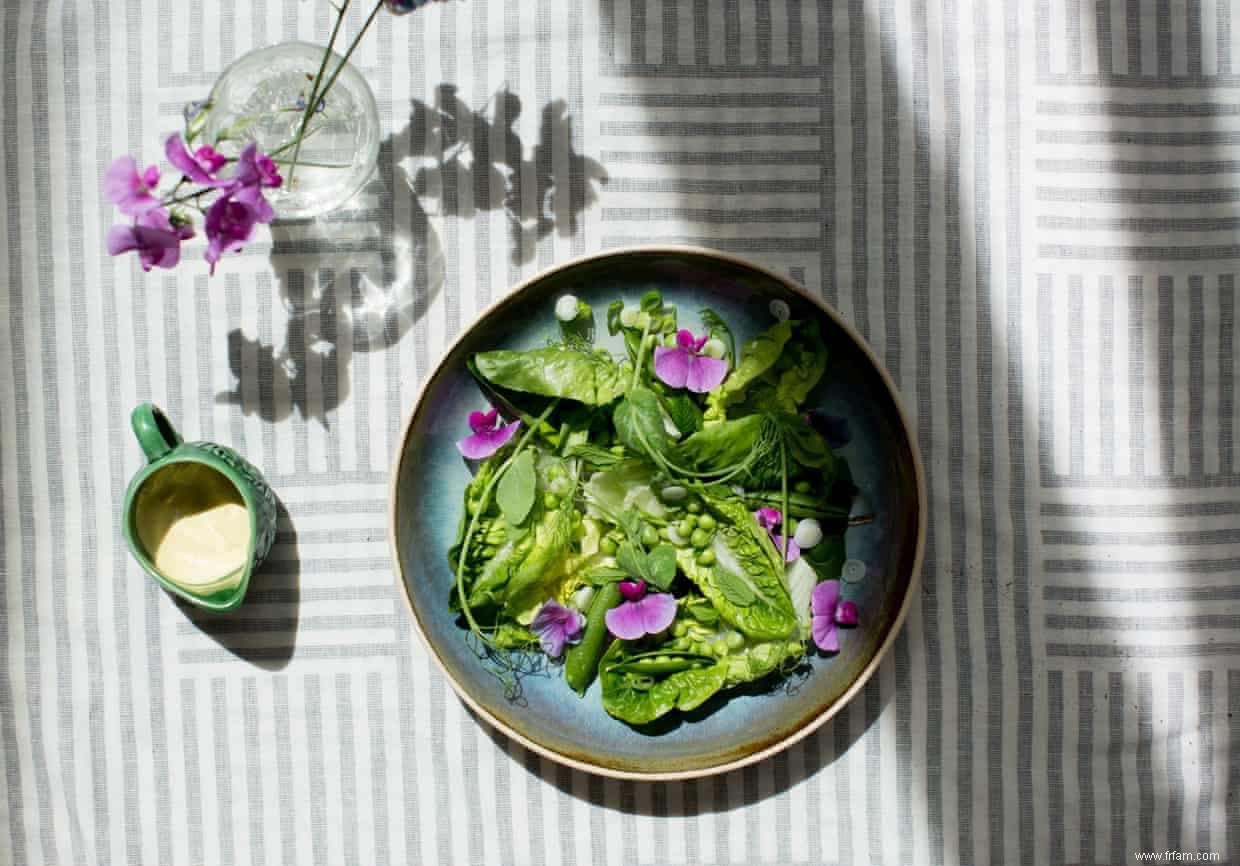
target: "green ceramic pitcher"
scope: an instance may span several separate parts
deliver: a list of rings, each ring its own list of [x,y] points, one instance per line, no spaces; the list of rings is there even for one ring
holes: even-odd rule
[[[145,571],[169,591],[198,606],[220,612],[235,609],[245,597],[252,572],[269,552],[277,526],[276,498],[258,470],[232,449],[210,442],[185,443],[161,410],[150,403],[138,406],[131,415],[132,427],[149,463],[133,477],[125,494],[122,531],[131,552]]]

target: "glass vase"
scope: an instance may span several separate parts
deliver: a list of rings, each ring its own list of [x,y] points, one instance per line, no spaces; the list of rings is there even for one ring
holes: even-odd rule
[[[215,84],[207,105],[202,139],[233,158],[251,141],[277,162],[286,182],[279,188],[265,191],[279,219],[309,218],[332,211],[351,199],[365,184],[376,167],[380,143],[379,118],[374,96],[365,79],[352,65],[346,64],[312,115],[293,170],[292,162],[309,92],[323,59],[324,47],[308,43],[290,42],[248,52],[225,69]],[[342,60],[333,53],[323,75],[325,84]]]

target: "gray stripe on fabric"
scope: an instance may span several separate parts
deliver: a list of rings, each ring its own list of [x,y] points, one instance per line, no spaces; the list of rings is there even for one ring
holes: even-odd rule
[[[1182,748],[1184,705],[1184,674],[1180,671],[1173,671],[1168,674],[1167,730],[1166,737],[1166,776],[1168,784],[1167,801],[1167,847],[1175,851],[1182,847],[1182,834],[1185,782],[1182,758]]]
[[[820,196],[821,220],[819,276],[820,295],[835,305],[837,294],[835,207],[837,167],[835,157],[834,108],[836,96],[834,34],[834,3],[825,3],[818,6],[820,83],[819,92],[820,143],[822,174],[821,183],[811,182],[812,189],[800,190],[791,187],[800,186],[800,182],[776,181],[756,182],[762,184],[789,184],[788,192],[797,191],[818,192]]]
[[[1047,614],[1045,624],[1047,629],[1075,629],[1129,631],[1153,631],[1211,629],[1240,629],[1240,614],[1197,614],[1160,617],[1140,616],[1101,616],[1074,614]]]
[[[725,166],[738,165],[756,166],[775,165],[821,165],[821,153],[816,150],[749,150],[739,148],[727,151],[661,150],[601,150],[601,158],[605,164]],[[780,181],[749,181],[759,183],[777,183]],[[816,191],[818,181],[807,181],[803,183],[813,183]],[[574,175],[579,177],[582,173],[578,172]]]
[[[1095,12],[1095,31],[1097,59],[1099,73],[1104,76],[1112,75],[1115,71],[1114,66],[1110,0],[1100,0],[1096,3]]]
[[[252,676],[242,678],[244,742],[248,798],[247,803],[249,815],[249,839],[250,861],[257,866],[261,866],[265,861],[263,784],[261,756],[258,703],[259,699],[256,678]]]
[[[215,395],[211,393],[210,385],[213,381],[211,354],[207,352],[198,352],[197,357],[197,380],[205,385],[199,389],[199,398],[198,413],[200,432],[204,440],[211,440],[215,438],[214,423]],[[194,279],[195,317],[195,335],[199,345],[213,345],[210,306],[213,295],[207,275],[196,275]],[[291,331],[296,317],[288,323]]]
[[[854,849],[852,832],[853,824],[850,774],[848,766],[847,751],[852,738],[850,734],[852,712],[860,711],[860,705],[853,703],[844,707],[834,718],[831,768],[835,773],[838,852],[839,862],[850,863],[857,859]],[[932,770],[928,766],[928,777]]]
[[[1100,574],[1133,573],[1151,574],[1168,573],[1210,574],[1240,569],[1240,557],[1212,559],[1188,559],[1157,561],[1146,561],[1074,558],[1045,560],[1045,571],[1055,574]]]
[[[235,56],[234,34],[236,27],[235,0],[222,0],[220,7],[219,38],[220,62],[221,66],[226,66],[231,63]]]
[[[291,635],[303,630],[308,632],[344,629],[374,629],[395,627],[397,614],[346,614],[309,617],[295,613],[289,616],[241,617],[228,621],[222,621],[210,614],[194,615],[194,619],[177,623],[176,631],[178,635],[191,636],[199,634],[205,625],[213,635],[287,633]]]
[[[808,851],[813,852],[822,850],[822,813],[821,809],[822,785],[807,784],[805,825],[807,829]],[[840,724],[838,716],[803,741],[807,773],[819,768],[821,773],[832,772],[825,767],[824,754],[828,731],[833,731],[835,725]],[[697,862],[700,845],[697,838],[697,826],[694,822],[693,848],[686,847],[687,859],[691,862]],[[697,787],[692,787],[693,799],[686,801],[686,809],[692,803],[696,813],[698,806],[696,795]]]
[[[973,852],[973,811],[974,807],[973,762],[974,750],[972,652],[969,642],[969,614],[967,601],[958,584],[952,583],[950,600],[953,640],[956,658],[955,689],[957,706],[956,751],[957,772],[956,791],[958,820],[957,851]],[[962,271],[960,176],[958,157],[946,159],[943,169],[945,233],[944,237],[945,339],[952,352],[963,352],[961,325],[963,300]],[[964,459],[966,430],[963,411],[964,393],[962,365],[948,361],[947,365],[948,481],[950,490],[963,490],[965,485]],[[944,116],[943,147],[946,154],[959,154],[961,141],[960,73],[957,52],[949,49],[943,52],[943,78]],[[947,515],[950,529],[949,554],[952,562],[962,562],[967,558],[965,538],[967,519],[963,498],[953,496]],[[958,42],[956,0],[943,0],[941,28],[944,46],[953,46]],[[876,806],[870,814],[878,814]]]
[[[634,814],[636,810],[636,799],[633,781],[623,780],[618,783],[622,850],[621,863],[638,863],[636,840],[636,824]],[[732,803],[726,792],[726,787],[721,795],[719,786],[726,786],[727,782],[724,777],[717,777],[716,802],[726,802],[731,809]],[[541,817],[540,802],[536,797],[527,802],[527,816],[533,821],[535,811]],[[728,781],[738,777],[741,773],[737,772],[725,777]],[[526,752],[526,766],[529,766],[531,753]]]
[[[754,19],[756,51],[758,65],[769,67],[771,63],[771,17],[770,0],[755,0],[755,8]]]
[[[1135,77],[1141,74],[1142,66],[1141,58],[1142,52],[1141,48],[1140,7],[1140,0],[1127,0],[1126,17],[1128,50],[1127,73],[1129,77]]]
[[[1240,160],[1217,159],[1207,160],[1187,160],[1079,159],[1037,158],[1034,163],[1037,171],[1055,174],[1076,173],[1132,174],[1149,175],[1160,174],[1177,175],[1198,175],[1229,174],[1240,172]]]
[[[1135,603],[1158,602],[1184,602],[1193,601],[1206,602],[1240,600],[1240,586],[1194,587],[1129,587],[1121,588],[1051,585],[1044,588],[1043,597],[1049,601],[1100,602],[1130,602]]]
[[[18,862],[32,854],[26,850],[35,841],[25,837],[25,788],[34,786],[40,818],[51,815],[50,790],[42,732],[42,697],[40,687],[41,656],[38,648],[39,615],[34,581],[21,581],[21,611],[13,613],[14,618],[20,615],[24,630],[23,663],[17,668],[24,672],[28,735],[20,751],[29,751],[34,777],[25,779],[18,762],[19,746],[7,752],[7,761],[18,783],[16,789],[9,788],[10,819],[14,856]],[[32,425],[30,421],[26,363],[27,343],[23,321],[26,300],[22,292],[9,292],[9,335],[13,367],[14,417],[18,502],[32,503],[33,490],[32,465],[29,453]],[[18,99],[13,85],[18,81],[18,10],[10,7],[5,23],[4,154],[6,198],[12,202],[20,201]],[[20,222],[11,211],[7,221],[9,286],[23,286],[23,253]],[[19,518],[22,574],[35,573],[36,539],[33,509],[21,508]],[[49,820],[38,820],[42,856],[56,858],[55,840]],[[17,706],[13,706],[10,730],[16,727]]]
[[[1047,671],[1047,777],[1048,792],[1047,813],[1050,844],[1050,863],[1065,863],[1064,842],[1064,774],[1063,751],[1064,727],[1064,693],[1063,672],[1058,670]]]
[[[865,742],[865,764],[868,781],[865,787],[868,837],[867,853],[870,863],[880,863],[883,859],[883,839],[887,832],[874,817],[882,814],[884,778],[882,771],[882,748],[879,717],[882,711],[881,675],[874,675],[866,684],[863,690],[866,732],[864,736]],[[786,857],[779,862],[790,862],[790,858]]]
[[[663,63],[670,66],[681,65],[683,61],[679,54],[679,22],[677,0],[662,0],[662,53]],[[579,51],[575,60],[573,55],[574,39],[579,47],[581,38],[580,19],[578,19],[578,26],[575,30],[570,22],[569,44],[570,48],[570,76],[574,71],[580,74],[581,68]],[[580,4],[574,3],[570,8],[570,14],[580,10]],[[576,112],[580,105],[573,105],[570,97],[570,109]]]
[[[252,45],[257,46],[263,46],[269,44],[267,39],[266,28],[267,11],[266,0],[251,0],[251,14],[250,31],[252,35]]]
[[[1240,670],[1230,669],[1227,672],[1228,689],[1227,710],[1230,754],[1234,757],[1240,742]],[[1226,833],[1227,851],[1240,851],[1240,809],[1235,808],[1234,802],[1227,810],[1228,817]],[[1229,763],[1229,771],[1226,790],[1233,793],[1229,796],[1235,796],[1235,792],[1240,791],[1240,762],[1233,759]]]
[[[852,193],[852,241],[851,250],[853,322],[862,335],[869,339],[870,331],[868,300],[868,253],[866,236],[868,220],[868,182],[867,147],[868,129],[865,28],[866,24],[865,0],[848,0],[848,57],[850,73],[851,159],[849,182]]]
[[[1213,516],[1231,514],[1240,514],[1240,501],[1219,501],[1217,502],[1187,502],[1132,504],[1119,504],[1115,503],[1096,505],[1090,505],[1078,503],[1043,503],[1040,509],[1042,514],[1054,516],[1085,516],[1089,517],[1104,516],[1139,518],[1154,517]]]
[[[825,196],[831,182],[815,180],[741,180],[674,178],[646,178],[614,177],[607,184],[608,192],[649,193],[667,193],[756,196],[790,193],[816,194],[821,193]],[[830,110],[828,105],[822,111]]]
[[[1199,795],[1195,819],[1196,831],[1196,842],[1198,850],[1211,850],[1211,829],[1210,822],[1215,781],[1214,764],[1214,730],[1215,706],[1213,684],[1213,670],[1200,670],[1198,674],[1198,761],[1197,766]]]
[[[615,248],[628,246],[641,242],[680,244],[712,248],[730,252],[745,252],[749,253],[770,252],[781,253],[804,252],[808,253],[819,251],[821,242],[816,238],[757,237],[720,238],[713,235],[667,234],[640,235],[627,236],[603,236],[601,245],[605,248]],[[835,303],[829,296],[828,303]]]
[[[1066,0],[1065,4],[1066,20],[1066,36],[1067,70],[1069,75],[1081,73],[1082,68],[1081,54],[1082,50],[1081,17],[1081,0]]]
[[[1111,813],[1110,817],[1111,837],[1110,863],[1126,863],[1128,855],[1127,837],[1125,823],[1125,809],[1126,799],[1123,768],[1125,749],[1124,722],[1125,704],[1123,675],[1118,672],[1110,672],[1108,676],[1108,685],[1105,697],[1109,700],[1108,709],[1109,730],[1107,755]]]
[[[1235,308],[1235,282],[1233,274],[1223,274],[1218,277],[1218,314],[1219,343],[1218,358],[1219,396],[1217,413],[1219,426],[1218,438],[1219,458],[1219,472],[1231,473],[1237,470],[1233,438],[1233,421],[1235,394],[1234,362]],[[1237,509],[1240,510],[1240,503],[1236,503]]]
[[[883,245],[883,306],[885,335],[884,342],[886,367],[898,382],[901,364],[900,295],[900,193],[901,179],[899,118],[903,107],[900,98],[894,0],[879,0],[880,70],[881,76],[883,163],[882,169]],[[985,88],[979,85],[979,92]]]
[[[896,794],[898,837],[898,855],[896,863],[912,863],[913,840],[912,793],[913,789],[912,744],[911,718],[912,714],[911,651],[907,631],[902,630],[897,638],[894,651],[896,722]],[[1000,761],[991,761],[992,768],[999,765]],[[816,845],[811,851],[820,850]]]
[[[646,0],[630,0],[630,17],[628,22],[623,22],[630,31],[629,41],[630,49],[630,62],[637,65],[643,65],[647,64],[646,49],[647,36],[646,17]],[[542,73],[543,65],[539,64],[538,73]],[[540,27],[539,33],[543,32]]]
[[[798,24],[803,20],[802,15],[801,0],[787,0],[786,7],[786,14],[789,22],[788,55],[788,66],[794,68],[803,64],[803,45],[800,36]]]
[[[536,4],[536,43],[535,91],[537,102],[543,109],[541,146],[535,148],[534,160],[539,178],[549,179],[554,189],[561,189],[567,186],[568,178],[556,175],[553,153],[556,148],[554,137],[555,123],[551,114],[558,106],[552,105],[551,58],[551,14],[548,0],[539,0]],[[537,259],[540,268],[550,267],[554,259],[554,231],[543,231],[540,227],[537,239]],[[536,184],[535,219],[539,225],[546,218],[552,227],[557,216],[553,211],[553,206],[544,193],[541,184]],[[645,21],[643,17],[641,23],[640,45],[643,56],[646,48]],[[634,0],[632,7],[636,10],[639,6],[645,16],[644,0]]]
[[[681,108],[700,108],[721,109],[743,107],[774,108],[779,107],[809,107],[817,104],[820,95],[811,91],[791,91],[787,92],[755,93],[668,93],[612,92],[602,93],[597,96],[597,104],[600,108],[615,107]]]
[[[326,783],[324,763],[324,747],[322,725],[322,710],[321,679],[319,674],[305,674],[304,679],[304,713],[306,732],[304,760],[307,768],[309,783],[309,801],[311,832],[311,849],[313,861],[317,866],[322,866],[327,863],[327,829],[325,809],[326,793]]]
[[[745,838],[746,862],[756,862],[761,859],[760,842],[760,835],[761,831],[756,808],[748,808],[755,805],[760,799],[759,779],[759,767],[751,764],[740,771],[741,783],[741,802],[745,807]]]
[[[1194,478],[1201,478],[1204,474],[1204,425],[1205,421],[1204,398],[1204,380],[1203,334],[1205,330],[1203,300],[1203,279],[1201,275],[1190,275],[1188,280],[1189,288],[1189,343],[1188,374],[1189,475]]]
[[[180,681],[181,703],[182,737],[184,748],[188,849],[191,862],[203,862],[203,804],[199,749],[198,712],[195,681],[186,677]]]
[[[476,237],[474,252],[475,262],[473,279],[478,305],[482,309],[490,304],[493,296],[491,281],[491,239],[493,211],[489,204],[497,190],[492,191],[490,171],[477,171],[473,176],[475,200],[472,221]],[[490,98],[489,57],[489,3],[470,4],[471,22],[471,44],[473,56],[474,105],[484,105]],[[498,144],[490,138],[503,134],[489,126],[483,129],[476,123],[470,133],[475,161],[483,166],[492,164],[494,147]],[[579,44],[575,49],[580,52]]]
[[[431,767],[433,779],[436,851],[439,863],[451,862],[452,854],[450,811],[451,807],[446,750],[434,747],[431,751]],[[446,708],[445,685],[442,678],[435,672],[431,676],[426,697],[430,722],[430,735],[433,743],[444,743],[446,731]]]
[[[374,834],[375,866],[388,866],[391,862],[388,805],[388,758],[384,732],[385,719],[384,714],[382,677],[377,671],[367,673],[367,725],[370,736],[370,742],[371,818]]]
[[[1099,318],[1100,326],[1098,335],[1100,356],[1099,413],[1100,423],[1100,471],[1103,476],[1114,475],[1114,453],[1116,446],[1114,411],[1115,387],[1114,350],[1114,286],[1112,275],[1104,275],[1099,278]]]
[[[1225,0],[1216,4],[1217,25],[1216,30],[1217,47],[1216,54],[1218,69],[1218,73],[1225,75],[1232,72],[1231,17],[1231,8],[1229,0]]]
[[[1043,129],[1036,130],[1036,140],[1038,144],[1089,146],[1102,145],[1116,145],[1154,147],[1225,147],[1240,144],[1240,131],[1222,130],[1208,130],[1176,132],[1104,129],[1100,130],[1062,129]]]
[[[1144,405],[1145,381],[1144,361],[1145,355],[1144,314],[1145,294],[1142,275],[1135,274],[1129,276],[1129,311],[1128,334],[1129,355],[1128,384],[1130,440],[1130,461],[1134,476],[1145,476],[1145,409]]]
[[[53,593],[53,621],[56,650],[56,682],[61,796],[65,802],[72,855],[77,862],[85,862],[85,844],[76,802],[76,738],[74,734],[74,685],[69,616],[66,601],[69,575],[66,560],[67,544],[52,544],[52,584],[62,589]],[[43,293],[40,303],[40,345],[43,374],[44,432],[48,454],[59,454],[69,443],[62,443],[59,419],[61,402],[59,377],[55,367],[58,347],[54,291]],[[47,29],[49,16],[38,16],[33,26],[31,45],[32,119],[36,164],[49,164],[52,158],[49,145],[47,107],[49,103]],[[34,176],[34,195],[47,206],[37,209],[38,271],[41,285],[55,286],[51,224],[51,191],[47,172],[37,171]],[[60,460],[47,460],[46,477],[52,538],[65,538],[66,502],[65,482]],[[67,191],[71,199],[77,199],[76,211],[80,213],[80,161],[68,149],[68,140],[76,137],[76,113],[70,113],[66,104],[66,169],[69,178],[76,178],[78,184]],[[65,69],[65,101],[76,103],[77,57],[69,67],[67,55],[53,60]],[[76,32],[72,9],[63,10],[61,49],[67,54],[76,50]],[[71,399],[77,403],[76,385],[70,385]],[[80,234],[71,243],[80,248]],[[50,827],[55,839],[55,824]]]
[[[739,40],[740,34],[739,4],[737,0],[723,0],[722,7],[723,28],[725,48],[725,64],[729,67],[735,68],[739,66],[740,60]],[[713,8],[718,9],[717,2]]]
[[[665,207],[635,207],[613,208],[601,208],[601,218],[603,222],[645,222],[663,220],[674,220],[727,225],[765,223],[812,223],[817,221],[819,210],[804,208],[732,209]]]
[[[1171,78],[1172,57],[1171,42],[1172,35],[1170,20],[1170,0],[1157,0],[1156,12],[1157,20],[1156,24],[1157,60],[1157,79],[1166,80]]]
[[[1214,117],[1240,115],[1240,105],[1222,102],[1124,102],[1107,99],[1090,101],[1038,100],[1035,110],[1039,116],[1070,117],[1088,116],[1093,117],[1169,118]]]
[[[914,285],[918,287],[914,316],[917,353],[922,362],[918,366],[916,386],[918,438],[920,447],[927,453],[933,453],[932,417],[935,394],[928,360],[933,357],[929,308],[931,195],[928,45],[929,33],[925,0],[915,0],[912,7],[912,55],[914,142],[913,186],[914,258]],[[938,631],[939,609],[934,532],[927,536],[923,573],[923,632],[927,669],[932,672],[926,684],[927,719],[926,766],[926,807],[931,861],[942,861],[944,848],[942,766],[943,732],[941,724],[942,709],[941,650]],[[926,474],[927,489],[935,490],[935,469],[929,464]],[[841,861],[849,862],[849,857],[843,854]]]
[[[1199,644],[1164,644],[1148,645],[1120,644],[1072,644],[1050,643],[1046,644],[1046,654],[1051,657],[1078,658],[1149,659],[1185,659],[1235,655],[1240,652],[1240,642],[1218,642]]]
[[[1158,325],[1157,346],[1159,362],[1158,373],[1161,471],[1164,476],[1174,475],[1174,463],[1176,444],[1173,414],[1175,393],[1174,378],[1174,366],[1176,362],[1174,354],[1174,291],[1173,278],[1167,274],[1158,278],[1157,300],[1158,306]]]
[[[1187,74],[1190,79],[1200,79],[1202,75],[1202,34],[1201,30],[1202,18],[1200,1],[1187,3]]]
[[[1023,314],[1021,209],[1019,196],[1008,196],[1007,253],[1008,326],[1007,330],[1008,362],[1007,427],[1010,479],[1008,506],[1013,545],[1012,606],[1017,668],[1017,746],[1016,779],[1019,814],[1018,831],[1021,866],[1031,866],[1034,857],[1032,757],[1034,695],[1029,596],[1030,592],[1029,549],[1025,511],[1025,472],[1023,351],[1021,332]],[[1021,189],[1021,133],[1019,91],[1021,61],[1018,4],[1005,4],[1005,39],[1009,47],[1005,55],[1005,144],[1007,155],[1007,190]]]
[[[1187,189],[1171,188],[1102,188],[1080,187],[1052,187],[1038,186],[1036,192],[1037,201],[1058,203],[1063,202],[1106,204],[1222,204],[1240,201],[1240,188]]]
[[[1052,334],[1053,329],[1052,312],[1052,275],[1043,273],[1037,275],[1036,311],[1038,351],[1038,442],[1040,473],[1044,485],[1054,473],[1054,421],[1055,405],[1051,398]]]
[[[340,783],[342,853],[345,863],[358,863],[358,835],[359,817],[357,803],[358,787],[353,716],[354,712],[351,695],[352,682],[350,673],[340,672],[335,677],[335,694],[338,723],[337,735],[338,739]]]
[[[1131,532],[1111,531],[1045,530],[1040,533],[1045,544],[1109,544],[1136,545],[1178,545],[1231,544],[1240,543],[1240,527],[1218,529],[1157,531],[1135,531]]]
[[[1036,47],[1036,67],[1038,80],[1046,80],[1050,75],[1049,50],[1050,39],[1049,30],[1049,0],[1040,0],[1037,4],[1035,21],[1036,33],[1034,43]]]
[[[1079,711],[1077,757],[1077,780],[1079,788],[1078,808],[1080,832],[1080,860],[1082,864],[1093,864],[1095,860],[1096,842],[1094,778],[1093,773],[1094,737],[1093,672],[1088,670],[1077,671],[1078,703]]]
[[[1154,789],[1153,785],[1152,748],[1153,691],[1152,674],[1143,671],[1137,673],[1136,718],[1137,739],[1135,745],[1135,766],[1139,797],[1137,831],[1140,847],[1144,850],[1153,850]]]
[[[1057,214],[1043,214],[1038,216],[1038,228],[1043,229],[1070,231],[1121,231],[1132,233],[1210,232],[1240,230],[1240,217],[1080,217]],[[1236,170],[1240,170],[1239,162]]]
[[[1084,474],[1084,390],[1085,374],[1084,370],[1083,295],[1082,276],[1072,274],[1068,280],[1068,373],[1070,449],[1070,471],[1075,477]],[[1090,340],[1095,339],[1095,335],[1090,334]],[[1062,388],[1064,383],[1057,383]]]
[[[212,804],[218,821],[218,830],[221,864],[232,864],[235,859],[235,846],[233,822],[233,803],[230,746],[227,723],[229,714],[226,690],[226,680],[222,677],[213,677],[210,683],[211,693],[212,737],[214,761],[216,802]]]
[[[700,121],[599,121],[599,134],[603,136],[642,136],[657,137],[714,136],[813,136],[824,133],[823,125],[815,122],[792,122],[764,121],[760,122]]]
[[[289,681],[287,675],[276,675],[272,680],[273,707],[275,738],[275,748],[278,790],[282,793],[279,797],[279,821],[282,864],[295,863],[297,850],[294,811],[294,798],[286,794],[296,790],[293,775],[292,742],[290,714]]]

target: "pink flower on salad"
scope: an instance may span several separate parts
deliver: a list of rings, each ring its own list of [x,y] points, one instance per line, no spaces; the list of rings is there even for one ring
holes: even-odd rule
[[[646,593],[646,583],[642,580],[632,581],[626,580],[619,583],[619,590],[625,601],[605,613],[605,622],[608,629],[615,637],[625,640],[634,640],[649,634],[657,634],[668,628],[674,620],[677,606],[674,596],[669,593]]]
[[[811,596],[811,629],[814,642],[822,650],[828,652],[838,652],[840,648],[838,626],[852,627],[859,623],[858,609],[853,601],[840,601],[840,583],[837,579],[820,582],[814,589]]]
[[[498,425],[498,410],[493,408],[487,412],[473,411],[468,418],[472,434],[458,441],[457,446],[464,457],[473,460],[484,459],[494,454],[513,438],[521,424],[519,420],[506,425]]]
[[[548,599],[535,615],[531,623],[531,630],[538,636],[541,646],[548,656],[558,659],[563,653],[566,646],[580,641],[585,622],[584,616],[580,612],[562,605],[554,599]]]
[[[654,367],[656,375],[663,383],[675,388],[685,388],[695,393],[706,393],[721,385],[728,372],[728,361],[704,355],[701,351],[709,336],[696,337],[688,330],[682,328],[677,334],[675,347],[655,347],[654,352]]]
[[[116,205],[123,214],[136,217],[148,210],[160,205],[159,199],[152,194],[160,179],[159,169],[154,164],[139,174],[134,156],[125,155],[115,159],[105,172],[103,190],[106,199]]]
[[[761,527],[767,530],[777,550],[783,549],[784,540],[783,535],[775,530],[782,528],[783,516],[779,510],[771,507],[763,507],[754,512],[754,516]],[[789,537],[787,541],[787,547],[785,553],[785,561],[791,563],[800,557],[801,553],[800,547],[793,538]]]

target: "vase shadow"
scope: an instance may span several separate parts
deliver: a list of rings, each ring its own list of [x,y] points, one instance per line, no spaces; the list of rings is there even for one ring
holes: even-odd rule
[[[288,318],[284,333],[268,342],[236,328],[227,335],[233,386],[215,399],[275,424],[295,415],[327,425],[329,415],[350,396],[352,384],[351,362],[355,354],[386,350],[399,343],[423,316],[444,288],[446,269],[440,231],[445,219],[467,220],[482,212],[495,211],[505,216],[513,265],[531,262],[539,241],[554,232],[566,237],[576,233],[579,215],[597,200],[597,187],[608,179],[601,164],[573,150],[572,119],[563,100],[550,101],[541,109],[538,141],[528,150],[516,127],[523,108],[519,97],[504,88],[477,111],[462,101],[454,83],[439,84],[432,103],[412,100],[408,122],[381,143],[376,175],[352,201],[326,217],[273,222],[270,262],[277,284],[277,297]]]

